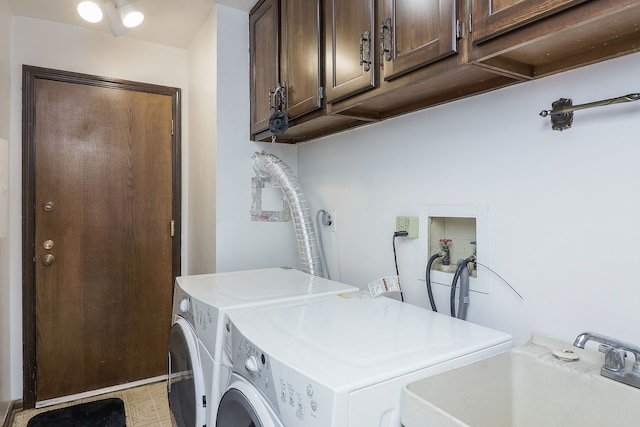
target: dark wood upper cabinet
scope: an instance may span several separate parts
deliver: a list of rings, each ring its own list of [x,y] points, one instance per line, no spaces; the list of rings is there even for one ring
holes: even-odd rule
[[[269,92],[282,85],[284,94],[281,108],[289,118],[289,130],[277,137],[276,142],[294,143],[308,140],[525,81],[534,79],[638,51],[640,44],[640,0],[303,0],[262,0],[250,13],[251,67],[251,136],[252,140],[269,141],[272,137],[267,124],[272,111]]]
[[[456,0],[384,0],[381,16],[381,42],[384,76],[384,80],[390,80],[440,59],[456,53]]]
[[[539,78],[630,53],[637,52],[640,45],[640,33],[637,28],[640,21],[640,1],[636,0],[581,0],[547,0],[543,1],[523,0],[473,0],[473,34],[474,44],[470,54],[469,62],[490,70],[524,80]]]
[[[286,106],[284,110],[290,120],[322,108],[322,95],[321,91],[322,83],[321,56],[321,29],[320,0],[281,0],[281,36],[282,40],[281,49],[282,56],[281,65],[281,79],[286,90]]]
[[[269,93],[276,88],[280,81],[279,50],[279,0],[264,0],[256,5],[250,13],[249,23],[250,27],[250,95],[251,99],[250,116],[250,130],[252,135],[268,130],[269,126],[269,119],[272,113],[270,106]]]
[[[250,13],[251,121],[251,135],[269,130],[269,118],[277,108],[283,111],[291,120],[322,108],[321,86],[322,76],[321,72],[320,7],[320,0],[264,0],[256,5]],[[283,87],[281,102],[278,102],[275,92],[278,87]]]
[[[376,41],[375,8],[375,0],[325,0],[325,36],[326,56],[325,69],[327,102],[331,103],[370,89],[375,87],[378,73],[379,55]]]
[[[558,12],[569,7],[582,3],[589,0],[473,0],[472,30],[474,43],[478,43]]]

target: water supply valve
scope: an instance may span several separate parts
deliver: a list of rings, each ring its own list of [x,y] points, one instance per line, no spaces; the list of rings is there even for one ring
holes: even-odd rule
[[[450,265],[450,253],[448,244],[453,241],[450,239],[440,239],[441,247],[443,254],[442,265]]]
[[[471,241],[470,244],[474,247],[473,254],[472,268],[470,272],[470,274],[477,269],[477,242],[475,241]]]

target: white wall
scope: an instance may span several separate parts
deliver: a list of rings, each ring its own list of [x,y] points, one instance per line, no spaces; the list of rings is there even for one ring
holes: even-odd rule
[[[39,20],[13,16],[11,72],[11,90],[10,157],[11,161],[10,180],[10,203],[9,224],[10,257],[9,261],[11,313],[11,399],[19,399],[22,395],[22,338],[21,305],[21,172],[21,88],[22,64],[72,71],[182,88],[183,100],[183,150],[188,152],[188,122],[187,105],[188,59],[186,50],[152,44],[124,38],[115,38],[110,34]],[[182,212],[187,217],[188,212]]]
[[[3,421],[11,400],[11,362],[10,341],[11,327],[10,306],[9,255],[9,237],[0,239],[0,425]],[[2,0],[0,4],[0,138],[9,140],[10,105],[9,101],[10,87],[10,62],[11,34],[11,18],[6,1]],[[8,168],[10,164],[1,164],[0,169]],[[3,213],[0,218],[5,218]]]
[[[280,157],[295,171],[297,147],[292,145],[275,145],[251,142],[249,138],[249,112],[248,13],[218,4],[189,48],[190,105],[189,178],[188,193],[189,215],[188,230],[185,234],[189,250],[185,274],[198,274],[287,265],[299,267],[296,243],[292,223],[250,222],[251,192],[251,178],[254,174],[250,161],[254,152],[264,150]]]
[[[215,272],[215,262],[216,178],[216,73],[216,29],[217,11],[215,7],[211,14],[188,49],[189,65],[189,152],[182,153],[189,159],[187,170],[188,182],[183,189],[183,196],[188,204],[188,220],[183,222],[188,228],[183,229],[183,239],[188,248],[188,255],[183,261],[183,273],[188,275]]]
[[[640,299],[637,269],[637,250],[640,239],[640,144],[637,136],[640,125],[640,104],[624,104],[576,112],[573,128],[562,132],[551,131],[549,121],[537,115],[559,97],[572,98],[576,104],[623,95],[638,90],[637,70],[640,66],[640,53],[470,98],[297,146],[299,178],[315,211],[320,208],[337,211],[336,234],[324,233],[331,268],[336,278],[361,287],[376,278],[395,273],[391,241],[397,215],[419,216],[420,205],[484,205],[488,207],[488,240],[478,245],[488,245],[488,258],[480,260],[505,278],[525,298],[521,301],[499,278],[489,274],[489,295],[472,293],[469,320],[512,333],[520,343],[535,330],[570,342],[583,330],[594,330],[640,345],[637,303]],[[428,307],[423,271],[418,271],[418,240],[398,240],[398,258],[408,302]],[[448,289],[437,285],[435,290],[439,309],[448,313]]]
[[[216,141],[217,145],[216,212],[216,263],[218,272],[287,265],[300,268],[295,236],[291,222],[282,223],[250,222],[251,192],[251,179],[254,175],[250,160],[254,152],[264,150],[279,157],[295,171],[297,147],[292,145],[257,143],[249,141],[249,65],[248,14],[219,4],[217,14],[217,97],[217,124]]]

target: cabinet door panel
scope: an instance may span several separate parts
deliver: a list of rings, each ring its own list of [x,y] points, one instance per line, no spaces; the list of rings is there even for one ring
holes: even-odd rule
[[[327,102],[331,103],[369,89],[375,87],[375,80],[377,52],[375,40],[374,0],[325,0],[325,29]],[[362,64],[363,59],[368,62]]]
[[[390,80],[415,69],[456,53],[456,0],[384,0],[383,23],[382,31],[390,34],[389,43],[385,43],[384,48],[388,49],[388,53],[382,52],[384,73],[385,80]],[[383,33],[381,39],[386,39]]]
[[[250,13],[250,57],[251,63],[250,67],[251,75],[250,80],[251,102],[251,119],[250,128],[252,135],[269,129],[269,119],[272,113],[269,104],[269,91],[275,88],[279,82],[279,52],[278,48],[279,26],[279,9],[277,0],[266,0]]]
[[[478,43],[562,10],[589,0],[473,0],[472,26],[473,38],[473,43]]]
[[[321,82],[320,57],[321,52],[320,33],[320,0],[281,0],[282,16],[282,53],[283,57],[282,68],[282,78],[287,91],[287,105],[286,112],[290,120],[318,109],[322,107],[320,93]]]

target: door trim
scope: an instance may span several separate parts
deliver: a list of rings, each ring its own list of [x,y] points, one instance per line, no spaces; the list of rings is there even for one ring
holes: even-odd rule
[[[181,90],[177,88],[130,81],[119,79],[23,65],[22,91],[23,95],[22,128],[22,252],[23,367],[23,402],[26,409],[35,407],[36,399],[36,332],[35,267],[35,133],[34,125],[35,112],[35,80],[40,79],[93,86],[171,96],[172,100],[172,113],[174,124],[172,139],[172,210],[175,227],[172,248],[172,268],[173,278],[179,275],[181,269]]]

